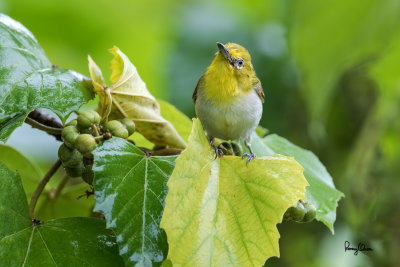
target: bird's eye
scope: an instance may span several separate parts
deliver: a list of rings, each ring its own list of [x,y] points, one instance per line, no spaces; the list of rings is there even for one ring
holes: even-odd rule
[[[240,58],[239,57],[236,61],[236,65],[235,63],[237,69],[239,69],[239,70],[243,68],[244,64],[244,60]]]

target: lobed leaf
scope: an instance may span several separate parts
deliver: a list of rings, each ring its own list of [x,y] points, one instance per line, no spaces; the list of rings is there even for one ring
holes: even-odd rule
[[[344,196],[342,192],[338,191],[335,187],[332,178],[325,167],[313,153],[307,150],[301,148],[293,144],[286,139],[275,134],[271,134],[261,139],[257,136],[253,134],[253,146],[257,155],[261,156],[277,154],[280,154],[293,157],[304,167],[304,174],[309,184],[306,190],[306,200],[314,205],[316,209],[316,219],[322,222],[334,233],[333,225],[336,219],[336,209],[338,205],[338,201]]]
[[[69,114],[87,101],[92,98],[93,94],[89,84],[84,76],[73,71],[53,68],[39,44],[30,31],[18,22],[3,14],[0,14],[0,141],[6,141],[13,131],[22,124],[28,114],[33,110],[39,108],[46,108],[55,112],[60,118],[64,122]]]
[[[146,139],[159,146],[169,146],[177,148],[183,148],[187,145],[171,123],[163,118],[160,114],[160,109],[159,105],[153,96],[148,91],[145,84],[140,77],[135,67],[126,56],[116,46],[109,51],[115,56],[111,62],[112,73],[111,78],[113,85],[109,88],[105,85],[101,70],[89,56],[89,69],[95,90],[100,99],[99,104],[99,113],[104,117],[111,119],[118,119],[126,117],[130,118],[135,122],[137,131],[141,133]]]
[[[39,225],[33,225],[28,215],[28,206],[26,198],[19,175],[7,168],[4,164],[0,162],[0,254],[1,264],[5,266],[124,266],[122,260],[118,254],[118,250],[115,238],[111,231],[105,229],[105,225],[103,221],[92,218],[66,218],[43,222]]]
[[[167,234],[169,245],[168,259],[172,261],[172,265],[201,266],[262,266],[268,257],[279,256],[279,248],[278,244],[279,234],[275,225],[281,222],[284,212],[291,206],[295,205],[299,199],[304,198],[305,190],[307,183],[302,173],[304,169],[292,158],[278,155],[267,157],[260,157],[253,160],[247,165],[245,160],[231,156],[214,159],[215,155],[208,142],[198,119],[195,119],[187,148],[182,153],[176,161],[176,166],[168,183],[169,192],[166,199],[164,214],[161,223]]]
[[[167,193],[166,183],[173,169],[176,156],[160,157],[148,157],[142,151],[125,140],[118,138],[113,138],[105,142],[94,151],[94,161],[93,170],[95,174],[95,197],[96,201],[95,210],[104,214],[107,222],[107,227],[113,229],[117,235],[117,241],[119,245],[121,254],[127,265],[132,266],[137,264],[143,266],[160,265],[165,258],[168,250],[168,245],[164,231],[159,226],[164,206],[164,200]]]

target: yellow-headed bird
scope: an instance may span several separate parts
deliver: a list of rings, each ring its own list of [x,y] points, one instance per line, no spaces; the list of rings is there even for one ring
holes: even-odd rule
[[[200,78],[193,94],[196,114],[200,120],[206,133],[211,146],[215,149],[216,156],[223,156],[222,151],[215,146],[213,142],[213,138],[218,138],[226,140],[240,140],[244,139],[246,147],[249,149],[250,153],[245,153],[242,158],[248,157],[247,163],[252,160],[256,156],[251,148],[251,137],[261,118],[262,114],[262,104],[265,98],[261,83],[254,70],[249,52],[243,47],[234,43],[223,44],[218,42],[217,45],[219,49],[210,65],[207,69],[204,75]]]

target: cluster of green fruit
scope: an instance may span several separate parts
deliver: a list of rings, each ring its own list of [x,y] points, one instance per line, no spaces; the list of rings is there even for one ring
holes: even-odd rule
[[[285,212],[284,217],[285,220],[290,221],[288,220],[299,222],[309,222],[313,220],[315,218],[316,214],[316,210],[313,204],[310,203],[304,200],[300,200],[297,204],[297,206],[295,207],[291,207]]]
[[[94,175],[92,171],[93,159],[92,151],[96,148],[98,142],[111,138],[113,136],[127,139],[135,130],[135,125],[133,121],[127,118],[120,120],[111,120],[104,124],[101,123],[101,116],[95,111],[91,110],[80,113],[76,119],[69,122],[62,132],[62,138],[63,142],[58,151],[58,156],[61,161],[63,166],[70,177],[82,177],[88,184],[92,184]]]

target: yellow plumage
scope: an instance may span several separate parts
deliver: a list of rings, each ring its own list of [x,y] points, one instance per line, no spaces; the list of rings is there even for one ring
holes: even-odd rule
[[[220,156],[221,152],[217,149],[213,143],[213,138],[215,137],[227,140],[245,139],[245,143],[251,154],[243,154],[248,157],[249,162],[255,155],[250,148],[251,135],[255,128],[258,124],[262,113],[262,104],[264,100],[264,94],[259,80],[254,70],[249,52],[243,47],[234,43],[229,43],[225,45],[217,43],[219,50],[204,75],[200,78],[193,95],[196,113],[202,124],[210,141],[211,146],[215,149],[217,155]]]
[[[248,63],[244,65],[240,72],[230,67],[230,64],[222,54],[218,52],[204,75],[204,88],[206,97],[218,102],[223,103],[234,101],[235,98],[240,92],[245,93],[251,91],[255,84],[259,83],[259,79],[257,78],[251,62],[251,57],[247,50],[243,47],[234,43],[228,43],[226,46],[232,58],[241,58]]]

